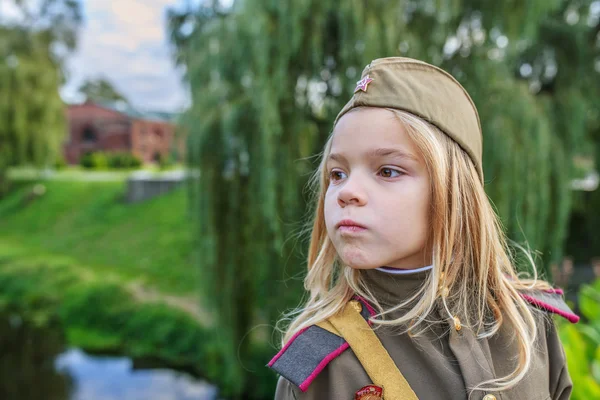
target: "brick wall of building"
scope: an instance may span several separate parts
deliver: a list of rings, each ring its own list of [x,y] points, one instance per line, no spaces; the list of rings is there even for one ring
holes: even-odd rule
[[[70,105],[67,110],[67,116],[69,123],[69,134],[64,146],[64,152],[66,161],[71,164],[78,164],[82,156],[89,152],[99,151],[108,152],[129,152],[137,156],[146,163],[156,161],[160,155],[167,156],[171,153],[171,146],[181,147],[181,143],[174,144],[175,125],[162,121],[134,118],[120,112],[102,107],[93,103],[86,103],[78,105]]]

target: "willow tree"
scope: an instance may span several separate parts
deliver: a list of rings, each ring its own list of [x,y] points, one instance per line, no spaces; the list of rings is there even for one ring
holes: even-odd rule
[[[126,104],[130,104],[128,100],[114,85],[108,78],[102,77],[98,77],[96,78],[88,79],[81,84],[78,89],[78,92],[84,96],[86,101],[99,102],[103,101],[114,102],[122,102]]]
[[[186,118],[189,131],[189,165],[201,172],[191,187],[192,203],[198,228],[199,259],[205,296],[217,317],[223,367],[213,374],[227,394],[244,394],[245,398],[267,396],[274,380],[249,379],[266,372],[265,340],[281,311],[297,304],[303,274],[306,239],[304,222],[311,213],[306,185],[317,155],[331,129],[334,116],[349,97],[363,67],[376,57],[399,55],[414,57],[439,65],[454,74],[471,92],[480,111],[484,133],[486,188],[503,219],[509,237],[531,249],[546,252],[539,266],[560,254],[570,203],[570,161],[586,131],[585,120],[558,120],[592,101],[582,94],[583,85],[558,79],[564,65],[577,61],[558,57],[543,59],[549,39],[542,36],[549,22],[560,21],[568,2],[539,0],[526,2],[434,1],[295,1],[247,0],[224,9],[220,2],[190,11],[171,11],[171,28],[178,61],[185,65],[194,103]],[[532,74],[518,73],[526,61],[537,69],[561,62],[554,92],[542,91],[530,82]]]
[[[6,173],[8,167],[23,164],[31,164],[39,166],[50,165],[62,154],[61,144],[67,132],[64,106],[59,94],[59,88],[64,82],[63,63],[66,55],[76,47],[76,32],[81,20],[80,11],[80,3],[74,0],[45,0],[34,4],[16,0],[8,0],[5,5],[14,7],[18,16],[9,21],[0,17],[0,197],[8,188]]]

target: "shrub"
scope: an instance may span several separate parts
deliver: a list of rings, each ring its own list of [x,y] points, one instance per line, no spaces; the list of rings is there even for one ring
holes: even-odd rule
[[[580,291],[579,295],[580,311],[586,322],[581,322],[576,325],[560,322],[560,335],[567,359],[569,372],[573,382],[572,400],[600,399],[600,280],[596,280],[592,285],[584,285]]]
[[[126,152],[117,152],[113,153],[108,153],[108,164],[110,168],[118,169],[122,169],[137,168],[141,166],[142,162],[140,158],[130,153]]]
[[[125,348],[129,355],[140,357],[149,356],[157,357],[175,364],[194,365],[201,365],[208,334],[196,321],[183,312],[162,304],[138,304],[125,289],[117,283],[95,282],[74,287],[67,291],[60,309],[60,315],[70,331],[78,334],[81,341],[87,344],[109,340],[112,346]]]
[[[84,155],[81,159],[80,164],[85,168],[97,170],[108,169],[123,169],[138,168],[142,165],[142,161],[139,157],[127,152],[112,152],[108,153],[98,152],[92,152]]]
[[[158,165],[161,170],[167,169],[168,168],[174,165],[174,158],[172,154],[161,154],[158,158]]]
[[[80,165],[84,168],[90,169],[93,168],[92,153],[87,153],[83,155],[80,160]]]
[[[132,168],[137,168],[141,166],[142,164],[142,160],[138,157],[132,154],[128,154],[129,158],[128,157],[129,167]]]
[[[127,162],[126,157],[126,153],[118,152],[116,153],[109,153],[107,159],[108,157],[108,163],[109,167],[114,169],[118,169],[127,168],[126,164]]]
[[[88,153],[83,156],[80,161],[81,166],[85,168],[99,170],[108,168],[108,162],[107,158],[105,154],[101,152],[91,152],[93,153]]]
[[[58,157],[54,164],[54,168],[57,170],[61,170],[67,167],[68,165],[65,159],[61,156],[62,157]]]

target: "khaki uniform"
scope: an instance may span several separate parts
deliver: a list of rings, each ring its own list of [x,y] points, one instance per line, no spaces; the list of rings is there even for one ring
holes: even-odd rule
[[[449,399],[463,400],[469,398],[467,389],[489,379],[506,376],[516,365],[515,357],[518,353],[510,326],[504,323],[500,331],[492,338],[477,340],[473,332],[464,326],[459,332],[451,325],[435,325],[422,336],[415,338],[396,332],[390,327],[377,327],[375,333],[419,399]],[[564,400],[569,399],[572,385],[567,369],[564,351],[557,334],[554,322],[536,309],[538,317],[538,340],[531,369],[526,377],[515,387],[507,391],[497,392],[474,391],[470,399],[540,400],[555,399]],[[304,392],[284,377],[279,378],[275,400],[302,399],[306,400],[313,399],[345,400],[354,399],[356,391],[373,383],[351,349],[347,348],[325,366],[311,382]],[[407,275],[394,275],[376,270],[364,271],[365,281],[385,309],[398,304],[419,288],[430,271],[425,271]],[[396,318],[404,311],[400,310],[390,318]]]
[[[497,334],[490,338],[478,340],[473,332],[465,326],[458,331],[451,322],[433,325],[423,336],[412,338],[389,327],[377,327],[375,334],[399,370],[418,399],[444,399],[448,400],[481,399],[528,400],[569,399],[572,383],[567,370],[564,351],[558,337],[554,323],[540,308],[563,316],[574,323],[578,320],[562,300],[560,291],[520,293],[535,309],[538,322],[538,337],[529,374],[510,390],[499,392],[476,391],[469,398],[468,389],[488,380],[506,376],[516,368],[518,351],[511,326],[505,322]],[[392,108],[407,111],[438,127],[461,147],[470,157],[483,183],[481,126],[475,105],[465,89],[448,73],[430,64],[408,58],[392,57],[374,60],[365,67],[351,99],[337,116],[336,121],[355,107],[369,107]],[[270,362],[269,366],[282,375],[277,385],[276,400],[299,399],[351,400],[359,390],[373,383],[344,337],[319,325],[310,327],[296,335]],[[377,270],[362,271],[366,282],[384,308],[390,308],[400,303],[421,286],[430,270],[407,275],[393,275]],[[369,356],[375,339],[367,347],[356,350],[356,354]],[[433,317],[440,321],[447,321],[446,317],[435,310]],[[406,311],[398,310],[396,315],[385,316],[396,319]],[[397,390],[397,398],[405,396],[406,390]],[[354,321],[345,332],[354,332]],[[374,363],[380,373],[383,364]],[[385,383],[381,383],[385,400]],[[372,366],[372,357],[366,365]]]

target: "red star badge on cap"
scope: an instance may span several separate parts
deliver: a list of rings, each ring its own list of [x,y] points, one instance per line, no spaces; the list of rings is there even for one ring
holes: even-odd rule
[[[354,93],[358,92],[360,90],[365,91],[366,93],[368,84],[372,82],[374,80],[367,75],[364,78],[357,82],[357,85],[354,91]]]

